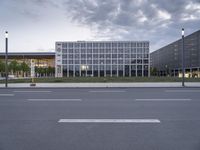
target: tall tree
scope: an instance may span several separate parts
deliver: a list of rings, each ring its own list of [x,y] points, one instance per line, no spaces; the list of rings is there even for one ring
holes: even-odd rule
[[[0,76],[2,76],[2,75],[5,71],[5,63],[4,62],[0,60]]]
[[[38,75],[40,77],[44,75],[45,71],[45,69],[44,68],[36,67],[35,66],[35,71]]]
[[[23,61],[20,65],[20,67],[23,73],[23,77],[24,77],[26,73],[30,72],[30,67],[24,62]]]
[[[49,66],[47,69],[47,76],[53,76],[53,75],[55,71],[54,67]]]
[[[11,71],[14,75],[19,71],[20,71],[21,68],[20,67],[19,63],[15,60],[14,60],[10,62],[9,67],[8,66],[10,73]]]

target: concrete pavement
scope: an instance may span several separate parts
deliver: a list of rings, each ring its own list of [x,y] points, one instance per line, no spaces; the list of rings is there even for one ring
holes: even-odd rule
[[[51,88],[36,89],[18,88],[0,89],[0,149],[5,150],[15,149],[16,150],[53,150],[57,149],[62,150],[84,150],[82,149],[91,150],[123,150],[156,150],[154,149],[163,150],[198,150],[200,147],[200,98],[200,88],[108,88],[69,88],[65,89]]]
[[[70,88],[85,87],[89,88],[96,87],[181,87],[182,85],[182,83],[180,82],[137,82],[133,83],[36,83],[36,87],[51,88],[56,88],[54,87],[63,88],[63,87]],[[30,83],[11,83],[7,85],[9,86],[8,87],[14,88],[21,87],[30,87]],[[187,87],[200,87],[200,82],[186,82],[185,85]],[[5,84],[0,84],[0,87],[5,87]]]

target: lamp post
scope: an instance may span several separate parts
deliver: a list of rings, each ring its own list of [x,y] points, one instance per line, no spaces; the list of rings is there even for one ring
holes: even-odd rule
[[[185,76],[185,71],[184,58],[184,28],[182,28],[182,87],[186,86],[184,85],[185,79],[184,80]]]
[[[5,34],[5,86],[7,89],[8,85],[8,31],[6,31]]]

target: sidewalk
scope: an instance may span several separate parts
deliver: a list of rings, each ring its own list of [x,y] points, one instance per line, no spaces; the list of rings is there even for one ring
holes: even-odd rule
[[[134,87],[182,87],[182,83],[180,82],[144,82],[136,82],[132,83],[36,83],[35,89],[36,88],[65,88],[63,87],[70,88],[79,88],[85,87],[89,88],[98,87]],[[12,83],[8,84],[8,87],[13,88],[20,88],[31,87],[30,84],[31,83]],[[185,85],[187,87],[200,87],[200,82],[186,82]],[[0,84],[0,88],[4,88],[5,86],[5,84]]]

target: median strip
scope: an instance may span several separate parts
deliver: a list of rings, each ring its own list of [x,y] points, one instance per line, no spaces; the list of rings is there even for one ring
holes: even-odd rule
[[[62,123],[161,123],[161,121],[157,119],[61,119],[57,122]]]

